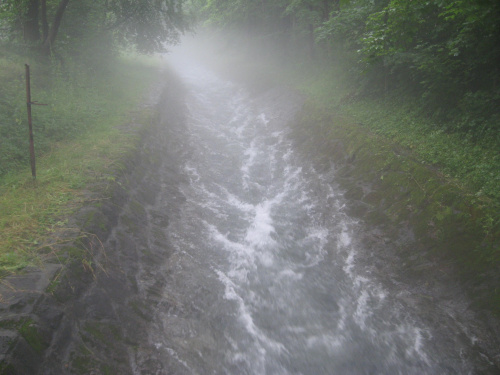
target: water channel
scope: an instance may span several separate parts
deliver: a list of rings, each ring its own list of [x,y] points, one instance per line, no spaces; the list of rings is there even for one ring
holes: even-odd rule
[[[167,228],[163,228],[174,250],[165,269],[169,279],[147,335],[162,362],[156,373],[189,374],[464,374],[475,374],[479,362],[487,371],[489,361],[474,349],[474,337],[447,311],[426,312],[425,317],[408,303],[406,291],[388,288],[386,280],[363,258],[372,251],[360,237],[365,225],[346,214],[346,200],[335,182],[335,165],[321,173],[294,151],[287,124],[301,105],[281,106],[282,93],[276,92],[255,99],[239,85],[222,78],[198,63],[170,58],[186,88],[186,141],[181,169],[185,181],[179,186],[185,199],[178,214],[171,217]],[[428,319],[431,314],[445,315],[434,320],[454,324],[438,332]],[[170,196],[166,192],[159,198],[156,209],[169,204]]]

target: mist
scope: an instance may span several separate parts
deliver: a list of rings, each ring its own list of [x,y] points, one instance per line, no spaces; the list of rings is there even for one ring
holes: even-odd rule
[[[49,1],[31,1],[16,8],[11,1],[0,6],[0,265],[0,324],[3,328],[2,365],[13,373],[228,374],[496,374],[500,369],[498,304],[499,246],[498,69],[497,16],[500,7],[496,2],[409,3],[390,1],[243,2],[230,0],[177,2],[140,0],[140,13],[127,1],[95,2]],[[30,177],[25,108],[32,109],[37,175]],[[25,99],[24,63],[32,66],[32,99]]]

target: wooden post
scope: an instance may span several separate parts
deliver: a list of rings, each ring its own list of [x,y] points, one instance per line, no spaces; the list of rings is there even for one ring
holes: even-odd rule
[[[34,140],[32,126],[32,119],[31,108],[32,104],[31,100],[30,81],[30,69],[28,64],[25,64],[26,80],[26,87],[27,109],[28,118],[29,134],[29,142],[30,160],[32,175],[33,179],[36,179],[36,168],[35,159]]]

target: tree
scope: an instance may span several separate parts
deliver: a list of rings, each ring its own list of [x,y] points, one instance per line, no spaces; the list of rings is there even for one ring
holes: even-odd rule
[[[3,19],[10,25],[11,30],[16,30],[18,25],[22,25],[21,31],[26,42],[37,45],[44,53],[48,54],[54,49],[60,32],[64,26],[71,27],[71,20],[64,22],[69,8],[86,6],[90,10],[94,9],[99,10],[100,16],[95,12],[88,11],[84,14],[76,15],[76,17],[88,17],[85,22],[75,19],[73,21],[89,31],[112,35],[116,42],[125,42],[133,45],[143,52],[151,52],[164,50],[166,44],[177,43],[180,35],[187,27],[183,11],[183,0],[139,0],[135,1],[127,0],[81,0],[77,1],[63,0],[27,0],[23,1],[5,0],[5,3],[0,5],[4,15]],[[80,35],[84,35],[86,30],[81,30]]]
[[[188,27],[183,8],[183,2],[179,0],[139,0],[135,1],[125,0],[111,0],[106,3],[107,17],[103,29],[109,31],[113,31],[116,35],[120,35],[120,39],[125,42],[136,46],[139,51],[147,53],[158,51],[164,51],[166,47],[165,44],[174,44],[178,43],[181,33],[185,31]]]
[[[52,22],[49,27],[47,9],[47,0],[27,0],[23,1],[7,0],[4,5],[2,11],[10,14],[10,23],[13,30],[17,24],[22,25],[22,29],[23,39],[30,44],[36,44],[46,52],[49,52],[50,48],[54,43],[56,39],[64,12],[70,0],[60,0],[53,15]],[[50,4],[52,8],[55,4]]]
[[[286,55],[290,57],[289,51],[302,56],[306,54],[315,58],[327,56],[332,60],[347,62],[346,69],[364,73],[358,75],[359,90],[366,94],[395,93],[409,95],[419,100],[423,111],[444,123],[452,118],[460,118],[461,130],[472,131],[485,127],[488,120],[492,124],[500,118],[500,2],[496,0],[264,0],[192,0],[210,24],[227,29],[242,29],[262,44],[275,43],[274,51],[289,45]]]
[[[38,42],[40,38],[40,31],[38,26],[39,12],[39,0],[28,0],[27,7],[25,16],[24,29],[24,37],[26,41],[31,42]]]
[[[61,23],[64,13],[68,4],[70,0],[61,0],[58,5],[51,24],[49,29],[48,27],[47,29],[48,23],[46,23],[47,17],[46,11],[47,9],[46,4],[46,0],[41,0],[44,5],[42,8],[43,11],[42,18],[44,21],[45,19],[46,35],[44,31],[44,39],[42,45],[42,50],[47,54],[49,53],[53,46],[55,42]]]
[[[391,81],[403,84],[406,89],[410,84],[417,89],[424,100],[424,104],[434,112],[439,111],[449,114],[464,106],[474,97],[480,97],[483,102],[486,96],[478,93],[482,91],[498,91],[496,84],[500,77],[500,2],[493,0],[458,0],[446,2],[439,0],[391,0],[384,8],[371,14],[368,18],[366,30],[362,38],[361,53],[369,67],[385,69],[385,73],[392,76]],[[488,104],[484,106],[483,110],[490,113],[499,106],[487,100]]]

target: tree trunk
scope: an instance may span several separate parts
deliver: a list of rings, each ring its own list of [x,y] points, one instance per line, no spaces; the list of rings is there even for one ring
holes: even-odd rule
[[[24,24],[24,37],[25,41],[35,43],[40,41],[39,16],[39,0],[29,0],[27,7],[26,18]]]
[[[41,14],[42,34],[42,41],[46,40],[48,36],[49,28],[47,17],[47,15],[46,0],[41,0]]]
[[[51,50],[56,38],[62,19],[65,10],[70,0],[61,0],[59,4],[53,21],[43,45],[43,50],[48,54]]]

